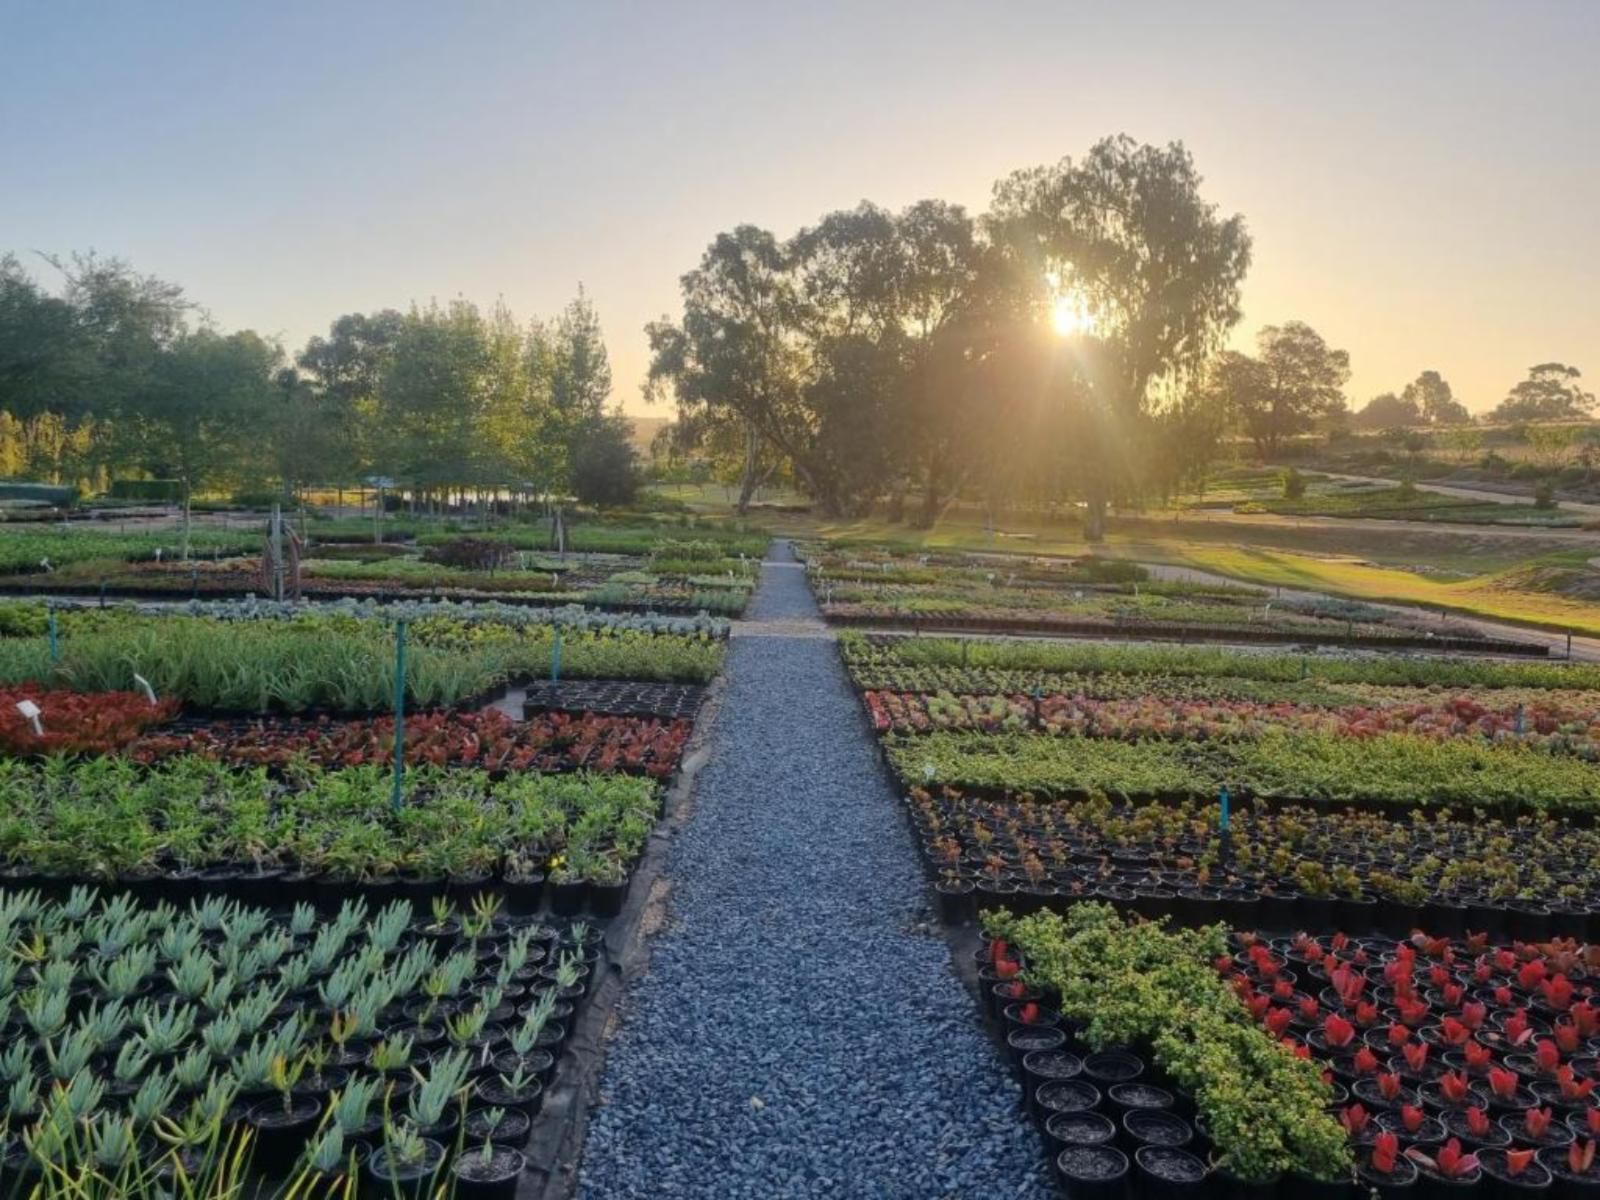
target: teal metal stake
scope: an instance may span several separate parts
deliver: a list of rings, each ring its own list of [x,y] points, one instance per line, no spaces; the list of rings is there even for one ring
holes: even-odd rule
[[[562,648],[562,629],[561,625],[556,625],[554,635],[551,661],[550,680],[558,683],[560,675]]]
[[[1222,786],[1219,797],[1220,807],[1219,825],[1220,833],[1220,855],[1224,864],[1231,862],[1231,800],[1227,786]]]
[[[52,664],[58,663],[60,658],[59,638],[56,612],[52,609],[47,612],[49,643],[49,651]]]
[[[406,655],[406,621],[396,622],[396,657],[394,707],[394,755],[391,805],[394,812],[399,812],[402,806],[402,793],[404,774],[404,711]]]

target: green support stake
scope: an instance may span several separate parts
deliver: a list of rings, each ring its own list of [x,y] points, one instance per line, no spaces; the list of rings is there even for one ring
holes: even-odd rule
[[[396,658],[394,708],[394,755],[391,805],[394,811],[399,812],[402,806],[402,794],[404,774],[404,713],[406,646],[406,621],[396,622]]]
[[[50,659],[53,664],[58,663],[60,659],[60,650],[57,617],[54,609],[49,609],[47,615]]]
[[[562,628],[559,624],[555,626],[552,651],[550,675],[551,682],[558,682],[560,675],[562,648]]]

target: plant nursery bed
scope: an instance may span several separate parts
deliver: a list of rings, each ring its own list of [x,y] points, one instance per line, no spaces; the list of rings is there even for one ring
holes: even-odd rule
[[[360,766],[325,771],[306,764],[274,781],[264,768],[238,769],[186,755],[147,768],[120,757],[36,763],[0,759],[0,886],[36,888],[58,897],[79,882],[181,905],[210,893],[249,903],[310,902],[327,911],[358,895],[380,900],[402,896],[422,906],[441,896],[494,892],[512,913],[613,916],[626,898],[634,866],[660,814],[660,784],[629,775],[512,773],[499,780],[476,768],[415,767],[406,773],[397,806],[386,767]]]
[[[567,680],[530,682],[525,687],[524,713],[530,718],[544,712],[571,712],[626,716],[649,716],[673,719],[693,720],[705,700],[706,688],[697,685],[647,682]]]
[[[1101,900],[1125,912],[1197,927],[1220,919],[1243,927],[1332,929],[1407,935],[1417,927],[1537,940],[1553,937],[1600,940],[1600,831],[1553,819],[1504,823],[1437,815],[1424,820],[1397,823],[1381,815],[1287,807],[1270,812],[1247,808],[1234,811],[1227,840],[1219,834],[1216,803],[1134,804],[1095,800],[1050,803],[975,797],[953,790],[913,789],[906,810],[946,921],[961,922],[985,907],[1062,911],[1085,900]]]
[[[1214,966],[1252,1016],[1292,1054],[1315,1062],[1339,1097],[1334,1108],[1367,1177],[1382,1187],[1401,1155],[1456,1195],[1523,1195],[1526,1190],[1583,1197],[1600,1191],[1595,1145],[1600,1142],[1600,996],[1600,952],[1571,943],[1494,943],[1480,934],[1465,940],[1416,934],[1402,940],[1339,934],[1272,939],[1237,932]]]
[[[923,616],[914,614],[849,612],[826,606],[824,614],[829,623],[846,627],[909,630],[916,634],[977,633],[1077,638],[1274,645],[1311,645],[1390,650],[1427,650],[1440,653],[1469,653],[1538,658],[1549,657],[1549,648],[1542,643],[1503,639],[1398,634],[1352,634],[1337,630],[1281,629],[1243,625],[1181,625],[1177,623],[1082,621],[993,616]]]
[[[59,902],[30,891],[0,891],[0,934],[11,969],[0,984],[8,1012],[0,1037],[7,1088],[0,1161],[7,1185],[27,1190],[47,1171],[97,1170],[114,1195],[160,1195],[178,1157],[192,1176],[228,1172],[230,1193],[330,1195],[348,1172],[364,1191],[383,1194],[383,1163],[422,1164],[431,1186],[474,1175],[473,1160],[487,1158],[508,1168],[511,1196],[548,1093],[585,1064],[574,1062],[573,1040],[606,960],[602,940],[593,926],[501,915],[490,902],[418,912],[406,902],[346,904],[328,921],[304,905],[289,911],[252,908],[208,896],[184,911],[79,890]],[[46,958],[28,952],[41,942],[53,948]],[[239,1152],[247,1132],[254,1151]]]
[[[1067,1197],[1127,1197],[1131,1199],[1289,1196],[1296,1187],[1330,1200],[1355,1200],[1355,1156],[1331,1107],[1339,1097],[1315,1064],[1292,1053],[1256,1022],[1212,964],[1228,948],[1220,929],[1168,932],[1153,923],[1125,921],[1104,905],[1084,904],[1063,918],[1044,912],[1024,919],[1002,913],[988,914],[982,941],[963,940],[969,980],[974,969],[984,1017],[1026,1096],[1024,1111],[1037,1127],[1057,1183]]]

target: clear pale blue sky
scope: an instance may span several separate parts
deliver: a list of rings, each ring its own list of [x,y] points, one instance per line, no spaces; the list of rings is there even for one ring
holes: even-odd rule
[[[601,310],[622,399],[637,412],[646,320],[675,309],[677,280],[717,231],[747,220],[783,233],[867,197],[894,207],[931,195],[985,208],[992,180],[1011,169],[1080,153],[1107,132],[1188,143],[1218,204],[1246,215],[1256,242],[1239,341],[1264,323],[1304,318],[1353,356],[1355,402],[1436,367],[1475,410],[1491,406],[1531,363],[1556,357],[1600,374],[1600,0],[1286,3],[765,3],[407,3],[0,0],[0,249],[66,251],[92,247],[179,282],[227,328],[251,325],[296,347],[341,312],[465,295],[486,304],[501,295],[520,316],[554,313],[583,281]]]

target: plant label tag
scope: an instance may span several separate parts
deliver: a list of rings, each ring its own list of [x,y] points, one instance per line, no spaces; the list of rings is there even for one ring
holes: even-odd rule
[[[923,773],[925,781],[931,783],[936,775],[936,769],[933,763],[929,762],[924,764],[923,769]]]
[[[23,717],[29,721],[36,736],[43,736],[43,731],[40,719],[42,711],[36,703],[31,700],[25,699],[16,703],[16,709]]]
[[[134,681],[144,693],[149,703],[155,705],[158,701],[151,685],[143,676],[135,673],[133,677]]]

